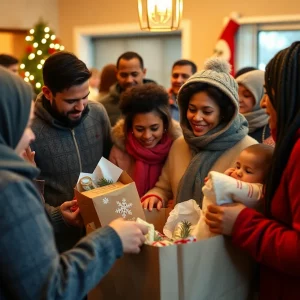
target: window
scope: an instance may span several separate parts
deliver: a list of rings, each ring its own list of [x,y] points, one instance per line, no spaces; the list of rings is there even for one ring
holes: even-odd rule
[[[294,41],[300,41],[300,30],[273,30],[271,31],[263,30],[258,32],[258,48],[257,65],[259,69],[264,70],[268,62],[274,57],[276,53],[285,48],[290,46]]]
[[[244,18],[238,19],[241,25],[236,38],[236,55],[235,60],[236,70],[248,66],[253,66],[258,68],[264,70],[266,65],[277,52],[291,45],[295,41],[300,41],[300,15],[294,15],[292,16],[282,16],[254,18]]]

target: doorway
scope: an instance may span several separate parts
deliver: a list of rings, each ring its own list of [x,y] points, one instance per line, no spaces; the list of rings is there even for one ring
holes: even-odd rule
[[[11,55],[19,59],[20,60],[22,59],[25,52],[26,43],[25,38],[27,34],[27,30],[5,29],[0,29],[0,40],[1,48],[0,53],[2,54],[6,54]]]

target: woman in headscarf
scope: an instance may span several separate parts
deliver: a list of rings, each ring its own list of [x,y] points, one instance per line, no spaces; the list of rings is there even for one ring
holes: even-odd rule
[[[21,156],[30,143],[35,137],[30,127],[33,115],[32,89],[21,78],[0,67],[0,201],[1,205],[0,216],[0,283],[0,299],[6,300],[17,299],[27,300],[36,299],[83,299],[88,292],[93,288],[106,273],[117,259],[125,252],[139,252],[139,247],[145,240],[143,235],[147,232],[146,228],[134,222],[127,222],[120,219],[114,221],[104,228],[96,230],[83,239],[71,250],[60,255],[57,250],[54,238],[53,229],[46,214],[42,200],[32,181],[38,174],[39,170],[30,163],[25,161]]]
[[[169,155],[160,177],[154,188],[149,191],[142,199],[142,206],[151,210],[155,205],[159,210],[168,200],[173,199],[177,203],[192,199],[196,200],[200,207],[202,207],[203,194],[202,189],[205,178],[210,170],[222,172],[229,168],[234,166],[236,158],[243,149],[257,142],[247,135],[248,131],[247,121],[238,111],[238,87],[236,82],[230,74],[230,65],[224,60],[219,58],[209,59],[205,66],[205,69],[191,76],[179,90],[178,101],[180,112],[180,123],[183,133],[183,137],[178,138],[172,145]]]
[[[238,88],[239,100],[239,112],[244,115],[248,122],[249,130],[249,135],[260,143],[265,143],[270,136],[270,130],[268,122],[268,118],[269,118],[264,109],[260,107],[260,102],[264,96],[264,78],[265,72],[260,70],[255,70],[246,73],[236,78],[236,80],[239,86]]]

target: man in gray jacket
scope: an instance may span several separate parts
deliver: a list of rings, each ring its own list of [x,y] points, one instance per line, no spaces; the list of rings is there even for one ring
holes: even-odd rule
[[[41,171],[39,179],[45,180],[44,196],[48,211],[54,221],[61,218],[62,211],[66,222],[70,224],[74,223],[79,214],[73,213],[65,214],[63,203],[72,200],[74,196],[74,189],[80,172],[92,173],[98,162],[102,156],[108,158],[111,146],[110,123],[106,112],[102,105],[88,100],[89,92],[89,83],[90,73],[85,64],[70,52],[59,52],[49,57],[45,62],[43,69],[43,75],[44,85],[41,93],[37,98],[35,106],[35,116],[32,127],[37,139],[30,145],[35,152],[36,165]],[[83,234],[83,228],[69,226],[68,230],[55,234],[58,251],[62,252],[72,248]]]
[[[111,87],[108,95],[103,98],[99,100],[104,106],[107,112],[112,126],[114,126],[117,121],[121,116],[121,111],[119,108],[120,99],[122,92],[131,87],[139,84],[148,83],[154,81],[147,79],[145,79],[146,71],[142,57],[138,54],[134,52],[124,52],[118,59],[116,64],[117,70],[117,83],[112,86]]]

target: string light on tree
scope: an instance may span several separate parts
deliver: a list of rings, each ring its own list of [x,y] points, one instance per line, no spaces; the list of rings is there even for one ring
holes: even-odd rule
[[[37,94],[41,91],[41,88],[43,84],[42,71],[43,65],[48,57],[52,54],[65,49],[61,42],[47,24],[43,21],[39,21],[32,29],[30,29],[25,39],[27,43],[24,56],[21,62],[20,69],[20,74],[26,82],[30,82],[34,89]]]
[[[31,53],[28,57],[29,60],[33,60],[35,58],[35,54],[33,53]]]

